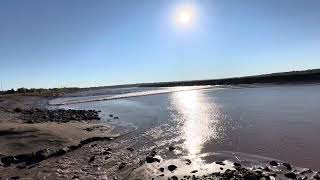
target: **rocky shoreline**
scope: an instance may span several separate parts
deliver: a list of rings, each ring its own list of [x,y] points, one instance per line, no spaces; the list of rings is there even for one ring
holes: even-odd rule
[[[133,171],[132,176],[128,179],[157,179],[182,180],[195,179],[199,180],[206,179],[204,180],[221,179],[232,179],[255,180],[293,179],[302,180],[312,179],[316,180],[320,180],[320,173],[312,170],[308,168],[303,168],[295,167],[289,163],[273,160],[264,163],[264,164],[248,166],[244,161],[239,161],[233,162],[229,160],[218,161],[214,161],[211,166],[213,170],[207,173],[200,173],[201,169],[194,169],[193,161],[189,159],[179,159],[175,161],[169,160],[163,160],[156,150],[152,150],[146,157],[143,165]],[[167,151],[172,151],[171,148],[170,146]],[[148,171],[153,168],[153,171]],[[148,175],[144,175],[145,172]]]
[[[25,109],[15,108],[14,111],[23,115],[19,117],[26,123],[36,123],[51,122],[55,122],[64,123],[72,121],[85,121],[100,120],[99,113],[99,111],[93,110],[79,110],[67,109],[69,110],[59,109],[54,110],[42,109],[35,108],[29,109]]]

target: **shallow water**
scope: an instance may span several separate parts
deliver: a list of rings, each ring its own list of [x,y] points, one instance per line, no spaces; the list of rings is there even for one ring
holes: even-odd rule
[[[295,86],[281,86],[246,88],[221,88],[201,89],[185,91],[178,91],[170,93],[103,101],[99,101],[68,105],[67,107],[83,109],[102,109],[103,121],[114,124],[138,129],[129,135],[135,138],[136,142],[145,148],[156,146],[160,148],[167,148],[170,144],[178,147],[175,155],[187,157],[191,159],[200,159],[207,153],[226,151],[240,152],[273,158],[291,162],[296,166],[312,168],[318,170],[320,169],[320,140],[320,105],[320,85],[305,86],[299,85]],[[110,118],[109,113],[119,117],[119,119]],[[202,158],[204,162],[211,160]]]

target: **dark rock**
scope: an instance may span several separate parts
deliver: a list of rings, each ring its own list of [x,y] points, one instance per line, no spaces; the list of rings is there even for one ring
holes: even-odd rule
[[[105,151],[101,154],[106,155],[112,154],[112,152],[107,150],[108,151]]]
[[[186,165],[190,165],[192,163],[190,159],[186,159]]]
[[[252,174],[248,174],[244,176],[244,180],[259,180],[259,177],[256,175]]]
[[[120,119],[119,118],[118,116],[116,116],[112,118],[116,119]]]
[[[93,162],[95,160],[95,156],[93,156],[89,159],[89,163]]]
[[[221,168],[220,166],[220,170],[223,170],[222,166]]]
[[[1,161],[4,166],[11,166],[9,165],[13,164],[17,163],[17,160],[13,157],[15,156],[5,156],[1,158]]]
[[[220,161],[215,162],[215,163],[220,165],[224,165],[226,164]]]
[[[270,164],[272,166],[278,166],[278,163],[275,161],[271,161]]]
[[[176,176],[172,176],[171,179],[174,180],[178,180],[178,177]]]
[[[317,174],[313,176],[314,179],[319,180],[320,180],[320,175],[318,174]]]
[[[195,170],[191,171],[191,173],[197,173],[198,171],[199,170]]]
[[[262,170],[268,171],[269,173],[270,170],[268,166],[267,166]]]
[[[170,150],[168,151],[171,151],[175,150],[175,147],[171,146],[170,145],[168,149]]]
[[[15,107],[14,112],[18,113],[22,112],[22,109],[18,108],[16,108]]]
[[[162,167],[158,169],[160,170],[158,171],[164,172],[164,168]]]
[[[147,155],[146,160],[147,163],[160,162],[160,159],[155,158],[150,156],[148,156]]]
[[[55,151],[54,155],[57,156],[59,156],[64,154],[68,151],[65,149],[57,149],[59,150]]]
[[[46,159],[54,154],[54,151],[50,149],[42,149],[44,150],[40,150],[36,152],[34,156],[35,160],[39,160],[40,161]]]
[[[241,164],[235,162],[235,163],[232,164],[237,167],[241,167]]]
[[[126,162],[125,164],[124,162],[120,164],[118,168],[120,170],[124,168],[126,164]]]
[[[9,179],[14,180],[20,179],[20,177],[18,176],[14,176]]]
[[[173,165],[169,165],[168,168],[169,171],[173,171],[177,169],[177,166]]]
[[[288,163],[283,163],[283,167],[284,165],[288,170],[292,170],[292,166]]]
[[[283,175],[286,177],[292,179],[296,179],[296,174],[292,172],[290,172]]]
[[[224,176],[230,179],[231,178],[235,175],[234,174],[235,171],[228,169],[224,172]]]
[[[158,154],[157,153],[157,152],[153,149],[149,154],[149,156],[153,157]]]
[[[134,150],[132,147],[128,147],[127,150],[131,151],[135,151]]]
[[[96,147],[97,145],[98,144],[93,144],[89,147]]]

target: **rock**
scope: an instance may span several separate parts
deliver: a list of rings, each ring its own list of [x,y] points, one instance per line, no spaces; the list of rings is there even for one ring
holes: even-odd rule
[[[118,170],[120,170],[124,168],[126,164],[126,162],[125,164],[124,162],[120,164],[118,168]]]
[[[127,150],[131,151],[135,151],[134,150],[132,147],[128,147]]]
[[[105,151],[101,154],[106,155],[112,154],[112,152],[107,150],[108,151]]]
[[[267,166],[262,170],[268,171],[269,173],[270,170],[268,166]]]
[[[319,180],[320,180],[320,176],[317,174],[313,176],[314,179]]]
[[[270,164],[272,166],[278,166],[278,163],[275,161],[271,161]]]
[[[215,162],[215,163],[220,165],[224,165],[226,164],[220,161]]]
[[[191,171],[191,173],[197,173],[198,171],[199,170],[195,170]]]
[[[168,168],[169,171],[173,171],[177,169],[177,166],[173,165],[169,165]]]
[[[14,112],[18,113],[22,112],[22,109],[18,108],[16,108],[15,107]]]
[[[171,179],[174,180],[178,180],[178,177],[176,176],[172,176]]]
[[[149,153],[149,156],[154,157],[157,153],[154,149]]]
[[[288,163],[282,163],[284,167],[285,166],[288,170],[292,170],[292,166]]]
[[[160,168],[159,169],[160,172],[164,172],[164,168],[162,167]]]
[[[312,170],[307,168],[303,169],[300,173],[301,174],[312,173]]]
[[[97,146],[97,144],[93,144],[89,147],[93,147]]]
[[[296,174],[292,172],[290,172],[283,175],[286,177],[292,179],[296,179]]]
[[[148,156],[147,155],[146,160],[147,163],[160,162],[160,159],[155,158],[150,156]]]
[[[258,176],[253,174],[248,174],[244,176],[244,180],[259,180]]]
[[[59,156],[65,154],[67,152],[67,148],[62,148],[64,149],[58,149],[55,153],[54,152],[55,156]]]
[[[9,179],[14,180],[20,179],[20,177],[18,176],[14,176]]]
[[[168,151],[171,151],[175,150],[175,147],[171,146],[170,145],[168,149],[170,150]]]
[[[235,162],[232,164],[236,167],[241,167],[241,164]]]
[[[224,172],[224,176],[230,179],[231,178],[235,175],[234,174],[235,171],[228,169]]]
[[[223,170],[223,168],[221,167],[218,169]]]
[[[186,165],[190,165],[191,164],[191,160],[189,159],[185,159],[186,161]]]
[[[1,161],[4,166],[11,166],[9,165],[14,164],[18,161],[13,157],[15,156],[5,156],[1,158]]]
[[[95,160],[95,156],[93,156],[89,159],[89,163],[93,162]]]
[[[44,150],[40,150],[35,153],[34,157],[34,161],[37,162],[41,161],[48,158],[48,157],[52,156],[55,152],[53,150],[49,149],[42,149]]]

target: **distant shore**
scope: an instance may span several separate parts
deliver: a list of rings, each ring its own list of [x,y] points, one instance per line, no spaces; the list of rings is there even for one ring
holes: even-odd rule
[[[169,82],[149,83],[141,84],[140,87],[161,87],[184,86],[189,86],[212,85],[236,85],[243,84],[266,83],[280,84],[295,83],[320,83],[320,69],[314,69],[312,70],[300,71],[284,72],[278,73],[266,74],[251,76],[238,77],[218,79],[203,80],[183,81]]]

